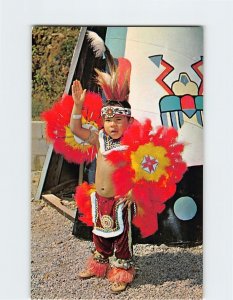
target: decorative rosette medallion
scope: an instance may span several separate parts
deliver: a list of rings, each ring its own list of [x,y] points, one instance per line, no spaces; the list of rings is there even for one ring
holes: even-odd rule
[[[103,215],[100,219],[101,224],[104,229],[112,229],[114,225],[114,222],[112,218],[108,215]]]

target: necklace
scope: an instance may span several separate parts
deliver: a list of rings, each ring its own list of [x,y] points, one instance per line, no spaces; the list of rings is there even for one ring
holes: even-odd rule
[[[117,147],[120,146],[120,142],[121,138],[117,139],[113,139],[109,136],[107,136],[104,132],[104,137],[103,135],[104,141],[105,151],[112,150],[112,149]]]

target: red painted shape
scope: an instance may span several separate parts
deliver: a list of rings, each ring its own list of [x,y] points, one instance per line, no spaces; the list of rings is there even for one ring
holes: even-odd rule
[[[203,75],[199,68],[199,67],[203,65],[203,63],[202,58],[201,60],[195,63],[191,66],[195,72],[196,72],[199,77],[200,77],[201,81],[198,92],[198,95],[202,95],[203,93]]]
[[[170,95],[174,95],[174,93],[171,89],[163,80],[167,75],[173,71],[174,67],[173,67],[164,60],[162,58],[161,63],[161,65],[165,67],[165,69],[156,79],[156,80],[160,85],[161,87],[165,89],[166,92]]]
[[[195,109],[195,106],[194,97],[190,95],[185,95],[181,97],[181,104],[182,110],[189,109]]]
[[[143,169],[147,168],[149,169],[149,173],[150,173],[154,172],[156,167],[158,163],[158,162],[155,158],[148,155],[146,156],[145,156],[142,163],[142,167]]]

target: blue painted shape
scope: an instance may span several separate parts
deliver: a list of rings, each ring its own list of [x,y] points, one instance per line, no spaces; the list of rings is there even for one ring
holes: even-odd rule
[[[190,119],[196,112],[196,110],[190,109],[183,109],[183,111]]]
[[[179,126],[182,127],[184,123],[183,115],[182,111],[178,111],[179,122]]]
[[[197,111],[196,115],[197,119],[197,121],[202,127],[203,125],[203,123],[201,113],[200,111]]]
[[[176,113],[174,112],[170,112],[172,126],[176,129],[178,130],[178,127],[176,119]]]
[[[178,219],[179,218],[180,220],[187,221],[193,219],[197,212],[197,206],[195,202],[192,198],[188,196],[184,196],[177,199],[174,204],[174,212]]]
[[[163,57],[163,55],[156,55],[152,56],[149,56],[149,58],[159,69],[161,61]]]
[[[113,57],[117,58],[120,57],[124,57],[125,51],[126,39],[127,31],[127,27],[107,27],[105,42],[107,46],[110,50],[113,56]]]
[[[167,113],[161,113],[161,117],[162,125],[168,127],[168,124]]]
[[[195,101],[196,109],[199,110],[203,110],[203,97],[204,96],[200,95],[195,97]]]
[[[160,108],[160,112],[168,112],[181,110],[180,99],[180,97],[178,96],[173,95],[169,95],[161,98],[159,104]]]
[[[188,75],[187,77],[186,74],[182,74],[180,78],[180,82],[184,84],[186,86],[189,81]]]

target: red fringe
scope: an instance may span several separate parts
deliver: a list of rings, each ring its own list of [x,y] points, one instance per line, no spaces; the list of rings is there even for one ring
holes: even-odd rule
[[[87,264],[88,271],[97,277],[105,277],[108,269],[109,265],[108,263],[101,263],[97,261],[96,261],[92,256],[88,259]]]
[[[111,282],[115,282],[120,283],[124,282],[125,283],[130,283],[133,281],[136,271],[135,273],[135,268],[131,267],[131,268],[127,270],[119,268],[113,268],[109,269],[107,276],[108,280]]]

